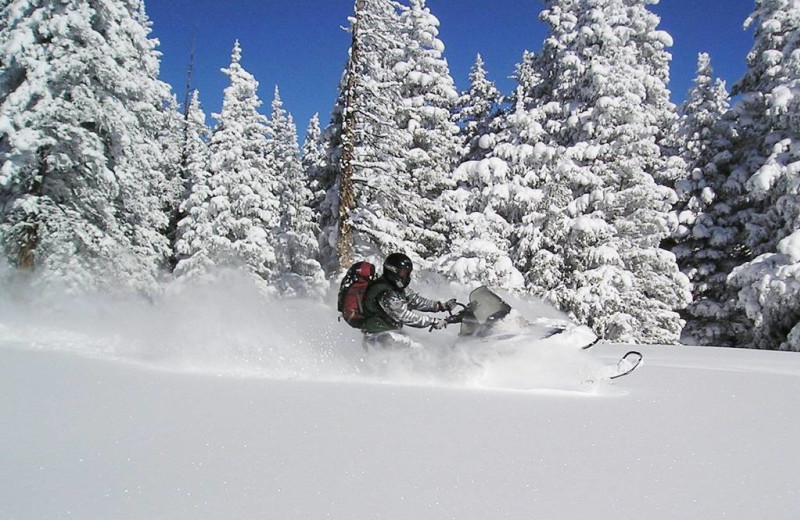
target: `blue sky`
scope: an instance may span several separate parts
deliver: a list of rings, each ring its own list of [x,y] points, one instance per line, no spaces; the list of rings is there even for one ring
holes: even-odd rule
[[[234,40],[239,40],[243,50],[242,64],[260,83],[259,94],[265,105],[262,111],[268,115],[275,85],[279,86],[286,109],[291,112],[302,136],[311,116],[318,111],[323,125],[327,124],[351,40],[345,30],[355,2],[348,0],[146,0],[147,11],[153,24],[152,36],[159,39],[162,54],[161,78],[172,85],[182,102],[191,47],[194,38],[195,56],[194,87],[199,89],[201,101],[212,125],[210,113],[219,111],[227,78],[219,70],[229,64]],[[440,21],[440,38],[446,46],[445,54],[457,87],[461,90],[468,88],[468,74],[477,53],[481,53],[490,77],[505,94],[513,89],[513,80],[509,79],[524,50],[539,51],[547,29],[537,18],[544,5],[540,0],[428,0],[427,5]],[[744,74],[746,56],[753,43],[753,30],[744,31],[741,25],[754,8],[754,0],[664,0],[650,9],[662,18],[659,28],[670,33],[674,40],[670,87],[674,103],[682,102],[694,78],[698,51],[710,52],[716,75],[726,80],[729,87]]]

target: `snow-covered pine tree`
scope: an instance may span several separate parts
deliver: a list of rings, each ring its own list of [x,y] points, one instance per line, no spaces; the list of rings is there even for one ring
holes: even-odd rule
[[[407,228],[406,240],[419,242],[419,255],[425,258],[439,256],[446,248],[444,237],[448,232],[441,205],[436,200],[445,188],[453,188],[452,171],[464,153],[454,115],[459,96],[447,63],[443,56],[444,45],[439,38],[439,21],[425,5],[425,0],[411,0],[409,9],[402,11],[400,21],[406,34],[407,43],[404,47],[404,54],[393,68],[399,82],[402,99],[398,107],[396,116],[400,129],[410,134],[409,148],[404,152],[405,174],[402,178],[407,184],[401,188],[417,197],[416,210],[410,217],[414,218],[413,225]],[[420,236],[418,229],[438,231],[441,235],[427,234]]]
[[[505,160],[540,158],[545,162],[528,185],[541,191],[539,210],[532,213],[536,224],[525,227],[519,238],[517,265],[527,269],[529,287],[534,293],[543,295],[606,338],[634,342],[677,342],[683,325],[677,311],[690,301],[688,278],[679,272],[674,254],[660,248],[660,242],[671,234],[670,210],[676,199],[674,190],[659,184],[656,179],[677,178],[680,162],[664,155],[659,144],[677,116],[667,90],[670,38],[667,33],[657,30],[658,17],[646,9],[647,0],[548,0],[540,18],[551,27],[538,60],[541,80],[532,113],[521,137],[528,140]],[[547,136],[537,146],[543,128]]]
[[[301,159],[302,165],[307,181],[307,188],[311,191],[312,197],[309,205],[312,210],[315,222],[319,223],[320,207],[326,194],[324,189],[325,155],[319,117],[318,113],[315,113],[309,121],[306,131],[305,138],[301,150]]]
[[[320,135],[320,145],[324,153],[319,166],[309,173],[309,181],[313,196],[312,205],[320,231],[319,239],[319,260],[326,274],[331,274],[341,270],[341,266],[347,267],[347,263],[353,260],[352,242],[343,241],[339,236],[339,209],[342,205],[340,199],[342,188],[342,154],[345,142],[352,143],[354,135],[343,140],[342,130],[354,128],[354,111],[349,117],[349,124],[344,124],[344,106],[350,99],[351,103],[355,98],[345,96],[345,90],[352,92],[356,89],[346,89],[345,85],[348,77],[346,73],[340,87],[340,94],[333,109],[330,122]],[[352,175],[352,152],[354,147],[350,147],[347,175]],[[342,258],[339,252],[339,248],[350,249],[350,258]],[[351,181],[346,186],[351,198],[351,205],[354,197],[354,189]],[[346,207],[348,212],[351,206],[349,203]]]
[[[352,40],[347,70],[342,81],[339,98],[333,111],[332,122],[324,134],[326,145],[325,183],[327,195],[321,209],[322,238],[321,243],[323,262],[327,270],[345,269],[354,258],[370,258],[377,260],[390,252],[403,251],[419,260],[440,249],[443,242],[442,233],[427,226],[431,218],[427,216],[433,184],[417,186],[412,182],[407,166],[409,152],[415,146],[407,119],[401,124],[404,109],[403,84],[398,76],[405,68],[404,56],[409,45],[408,34],[401,20],[401,12],[409,8],[389,0],[357,0],[351,24]],[[438,110],[430,109],[432,115]]]
[[[8,262],[22,269],[35,269],[39,280],[59,281],[78,291],[96,289],[156,291],[159,272],[169,257],[170,245],[164,234],[172,201],[171,168],[164,159],[159,138],[171,118],[168,107],[171,98],[169,86],[158,80],[159,58],[155,40],[149,39],[150,24],[140,0],[73,0],[66,2],[14,0],[2,4],[0,84],[0,240]]]
[[[676,254],[680,268],[690,278],[694,300],[682,313],[687,321],[684,333],[692,341],[705,345],[736,346],[746,334],[741,314],[737,309],[736,294],[729,289],[726,280],[733,268],[741,263],[745,250],[741,243],[741,234],[732,226],[731,213],[741,202],[741,194],[725,190],[730,172],[730,163],[736,137],[730,114],[730,97],[724,82],[714,78],[709,55],[701,52],[698,57],[697,76],[680,111],[681,115],[678,133],[681,137],[682,154],[687,165],[685,177],[678,180],[675,187],[679,198],[675,210],[679,224],[672,251]]]
[[[275,175],[274,165],[268,158],[268,119],[257,111],[262,103],[257,94],[258,81],[241,66],[241,48],[237,40],[234,46],[229,67],[221,71],[229,77],[230,85],[225,89],[221,113],[212,115],[218,120],[209,143],[209,174],[204,183],[194,186],[193,194],[204,200],[190,210],[192,220],[185,225],[194,229],[183,229],[182,233],[192,233],[189,249],[185,250],[175,269],[176,276],[204,277],[214,267],[242,267],[252,274],[262,289],[269,290],[269,284],[275,281],[279,275],[276,264],[274,232],[279,222],[279,197],[281,187]]]
[[[512,77],[516,82],[517,87],[513,93],[508,97],[508,101],[512,106],[516,107],[520,106],[530,108],[535,106],[537,101],[547,95],[542,89],[545,84],[541,75],[543,68],[539,61],[541,58],[535,53],[525,49],[521,60],[515,67],[515,71]]]
[[[460,164],[453,175],[458,187],[442,196],[442,204],[450,209],[453,230],[451,234],[451,252],[438,262],[437,267],[443,274],[463,282],[474,280],[513,291],[523,291],[526,285],[521,267],[528,268],[527,262],[516,263],[511,256],[522,257],[521,250],[530,246],[539,251],[541,247],[520,231],[530,226],[532,234],[537,232],[542,196],[540,186],[546,183],[555,151],[548,146],[548,138],[543,128],[544,112],[533,105],[534,88],[541,83],[536,54],[526,51],[514,75],[518,86],[508,100],[513,103],[512,108],[501,109],[488,123],[487,131],[479,139],[480,150],[476,157]]]
[[[675,207],[676,211],[688,213],[679,218],[680,229],[677,236],[683,238],[690,235],[697,215],[706,213],[726,180],[726,171],[719,172],[718,164],[730,159],[733,135],[733,130],[728,122],[724,119],[730,108],[730,99],[724,80],[714,79],[710,56],[706,53],[700,53],[698,57],[697,72],[693,85],[680,109],[679,132],[682,136],[682,153],[687,166],[686,170],[687,174],[676,183],[678,201]]]
[[[211,240],[211,228],[208,218],[208,209],[206,205],[210,198],[208,141],[210,133],[199,99],[199,91],[193,90],[185,113],[183,149],[181,162],[184,196],[179,209],[180,218],[177,225],[174,249],[175,260],[182,264],[177,274],[184,272],[202,272],[214,266],[207,256],[205,247]]]
[[[490,158],[479,161],[469,161],[458,167],[454,173],[454,178],[460,184],[455,188],[444,192],[439,200],[446,212],[451,230],[448,252],[440,257],[435,264],[436,271],[462,284],[480,283],[510,291],[520,291],[524,286],[523,276],[514,266],[509,253],[513,236],[513,228],[506,219],[497,212],[493,203],[506,201],[509,194],[509,171],[505,162],[496,158]]]
[[[469,74],[470,88],[458,100],[457,120],[460,127],[460,133],[465,151],[462,162],[483,159],[491,145],[492,122],[499,115],[502,97],[494,82],[489,80],[482,57],[478,54]]]
[[[321,208],[321,252],[323,264],[329,272],[346,269],[355,258],[369,258],[381,255],[381,250],[403,250],[402,230],[387,219],[384,211],[392,212],[400,203],[393,198],[399,195],[393,186],[402,169],[403,140],[408,140],[408,136],[397,131],[395,103],[399,97],[399,86],[391,69],[402,45],[397,6],[391,0],[356,0],[350,23],[351,43],[349,57],[331,123],[324,133],[326,156],[323,178],[327,194]]]
[[[281,187],[280,206],[280,220],[275,246],[279,277],[276,284],[281,294],[294,295],[323,294],[325,286],[325,276],[319,263],[316,259],[318,252],[318,229],[313,220],[313,215],[310,205],[312,195],[307,185],[299,150],[297,131],[291,115],[285,110],[277,86],[271,107],[271,116],[268,122],[272,137],[269,148]]]
[[[185,161],[186,135],[186,110],[181,111],[177,99],[173,96],[167,112],[169,116],[165,126],[158,137],[169,181],[161,195],[164,201],[165,208],[169,208],[167,225],[163,231],[170,244],[170,255],[167,262],[168,271],[173,271],[176,262],[175,251],[175,243],[177,239],[177,226],[182,216],[180,208],[188,193],[186,187],[189,183],[185,177],[186,173]]]
[[[739,292],[739,298],[753,329],[753,346],[757,348],[800,350],[800,0],[757,0],[754,11],[745,26],[755,25],[755,43],[748,56],[748,68],[743,78],[734,86],[733,93],[741,96],[735,107],[741,139],[734,158],[735,168],[730,182],[746,192],[750,199],[750,207],[738,213],[745,230],[745,246],[749,248],[752,260],[734,270],[728,281]]]
[[[524,278],[511,258],[517,227],[521,225],[523,217],[533,211],[538,192],[529,186],[538,175],[546,175],[546,147],[539,141],[543,136],[543,130],[524,107],[520,86],[515,97],[518,101],[514,109],[496,120],[494,128],[500,131],[490,139],[495,148],[487,149],[486,158],[463,162],[453,173],[458,187],[444,193],[441,198],[442,205],[447,208],[452,227],[450,252],[437,262],[437,269],[444,274],[463,283],[475,281],[518,292],[524,288]],[[538,143],[536,148],[528,144],[528,140]]]

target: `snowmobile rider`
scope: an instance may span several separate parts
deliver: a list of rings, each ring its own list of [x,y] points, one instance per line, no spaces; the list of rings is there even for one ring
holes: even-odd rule
[[[436,301],[425,298],[408,288],[413,270],[413,264],[409,257],[402,253],[392,253],[384,260],[382,276],[370,285],[364,297],[364,306],[370,317],[364,322],[363,331],[368,335],[401,329],[405,325],[417,328],[444,329],[448,323],[445,319],[432,317],[415,312],[415,310],[430,312],[452,311],[456,306],[456,298],[446,302]]]

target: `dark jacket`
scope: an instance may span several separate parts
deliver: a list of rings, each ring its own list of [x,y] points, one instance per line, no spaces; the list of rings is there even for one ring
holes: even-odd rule
[[[433,318],[413,311],[417,310],[433,312],[437,310],[437,302],[423,297],[409,288],[399,289],[382,277],[371,284],[364,297],[364,305],[369,317],[364,323],[363,330],[368,333],[373,333],[399,329],[406,325],[417,328],[427,328],[437,321]]]

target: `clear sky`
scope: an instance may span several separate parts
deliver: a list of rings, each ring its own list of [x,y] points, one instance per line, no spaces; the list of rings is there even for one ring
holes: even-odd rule
[[[172,85],[179,99],[183,101],[191,47],[194,38],[195,56],[194,87],[199,89],[201,102],[212,126],[215,122],[209,114],[219,111],[227,78],[219,70],[229,64],[234,40],[239,39],[243,51],[242,64],[260,83],[259,94],[265,105],[262,112],[268,115],[275,85],[279,87],[286,109],[293,114],[301,137],[311,116],[318,111],[323,127],[327,123],[336,95],[350,40],[345,29],[354,4],[352,0],[145,0],[148,14],[153,24],[152,36],[159,39],[162,54],[161,78]],[[510,77],[524,50],[538,51],[546,34],[546,26],[537,20],[544,5],[541,0],[428,0],[427,5],[440,21],[440,35],[452,75],[459,90],[468,89],[468,74],[477,53],[481,54],[490,77],[505,94],[515,87]],[[670,88],[674,102],[681,103],[695,76],[697,52],[709,52],[716,75],[726,80],[729,88],[744,74],[746,55],[753,43],[753,30],[743,31],[743,22],[752,12],[755,0],[664,0],[650,9],[662,18],[659,28],[670,33],[674,41]]]

